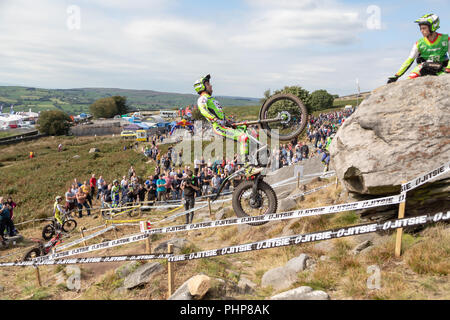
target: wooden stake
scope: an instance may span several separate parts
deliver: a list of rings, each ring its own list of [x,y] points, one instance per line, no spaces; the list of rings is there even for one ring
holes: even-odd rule
[[[82,238],[86,237],[84,235],[84,230],[87,230],[83,227],[81,228],[80,229],[81,236]],[[83,240],[83,245],[86,246],[87,246],[87,244],[85,240]]]
[[[150,234],[148,238],[147,236],[146,243],[146,252],[147,254],[151,254],[151,245]]]
[[[169,298],[172,294],[173,292],[174,274],[173,276],[174,267],[173,262],[168,261],[168,296]],[[173,244],[169,243],[168,246],[168,253],[171,254],[173,253]]]
[[[41,279],[39,269],[37,266],[35,267],[37,280],[39,287],[42,287]]]
[[[208,198],[208,206],[209,210],[210,218],[212,218],[212,212],[210,198]]]
[[[395,257],[397,257],[397,258],[401,256],[401,250],[402,240],[403,228],[398,228],[397,231],[396,238],[395,253]],[[406,201],[402,202],[401,202],[399,206],[398,219],[403,219],[404,217],[405,211]],[[407,182],[402,182],[402,184],[406,183]]]

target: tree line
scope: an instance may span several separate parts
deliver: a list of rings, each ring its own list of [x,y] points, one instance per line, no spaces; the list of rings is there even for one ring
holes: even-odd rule
[[[307,90],[299,86],[285,86],[283,89],[277,90],[271,94],[271,90],[269,89],[264,92],[264,97],[259,101],[262,103],[271,97],[276,94],[283,93],[289,93],[294,95],[298,97],[303,103],[307,109],[309,113],[322,110],[328,109],[333,107],[334,99],[340,97],[337,95],[333,95],[322,89],[315,91],[311,93]]]
[[[68,114],[60,110],[52,110],[50,111],[42,111],[37,122],[37,128],[41,133],[49,135],[65,135],[69,133],[72,120]],[[113,118],[114,116],[128,113],[130,109],[126,102],[127,98],[123,96],[112,96],[114,97],[100,98],[90,105],[89,109],[94,118]]]

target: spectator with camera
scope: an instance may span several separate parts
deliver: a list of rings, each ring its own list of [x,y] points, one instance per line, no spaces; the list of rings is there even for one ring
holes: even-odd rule
[[[195,202],[195,196],[196,192],[200,190],[198,183],[198,179],[195,177],[190,169],[186,170],[186,175],[181,183],[180,187],[183,192],[183,197],[185,210],[187,211],[194,208]],[[186,224],[192,223],[193,219],[194,213],[195,212],[186,213]]]

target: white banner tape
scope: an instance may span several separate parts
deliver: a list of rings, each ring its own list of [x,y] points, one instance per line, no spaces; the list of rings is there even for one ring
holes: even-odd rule
[[[345,211],[363,209],[387,205],[397,204],[405,200],[405,194],[369,200],[345,204],[316,208],[298,210],[287,212],[251,217],[225,219],[201,223],[160,228],[148,230],[144,233],[137,234],[119,239],[75,249],[68,251],[53,254],[48,256],[35,258],[35,260],[50,259],[55,259],[88,252],[105,249],[146,239],[150,234],[169,233],[190,230],[219,227],[257,222],[273,221],[319,215]],[[194,209],[192,209],[178,215],[186,214]]]
[[[55,265],[68,264],[96,263],[161,259],[168,259],[169,262],[183,261],[245,252],[300,244],[351,236],[381,231],[392,230],[407,227],[450,220],[450,210],[445,213],[441,212],[431,215],[424,215],[408,218],[388,220],[382,223],[371,223],[332,229],[304,234],[268,239],[250,243],[203,251],[188,254],[176,255],[171,254],[147,255],[117,256],[96,257],[84,258],[31,261],[19,262],[12,262],[0,263],[0,267],[21,266]]]
[[[113,262],[132,261],[136,261],[160,259],[167,259],[174,254],[150,254],[148,255],[119,256],[92,257],[84,258],[62,259],[42,261],[39,262],[31,261],[14,262],[0,263],[0,267],[21,266],[28,266],[51,265],[62,265],[77,264],[98,263]]]
[[[401,192],[406,192],[416,188],[432,180],[433,179],[450,171],[450,162],[447,162],[447,163],[425,174],[410,181],[406,183],[401,186]]]
[[[381,224],[375,223],[359,225],[316,232],[270,239],[244,244],[227,247],[219,249],[208,250],[189,254],[175,255],[167,259],[170,262],[190,260],[251,251],[280,247],[299,244],[344,237],[352,236],[384,230],[385,231],[400,228],[436,222],[450,219],[450,210],[445,214],[441,213],[437,213],[433,215],[423,215],[415,217],[401,219],[389,220]]]
[[[58,252],[71,247],[79,244],[83,242],[96,237],[110,230],[114,229],[114,227],[110,227],[98,231],[94,233],[83,238],[78,239],[70,243],[60,246],[56,247],[56,252]]]

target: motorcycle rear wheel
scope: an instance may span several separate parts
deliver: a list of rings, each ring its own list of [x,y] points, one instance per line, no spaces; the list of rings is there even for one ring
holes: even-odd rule
[[[66,232],[70,232],[74,230],[77,226],[77,221],[73,219],[69,219],[65,221],[62,226],[62,230]]]
[[[27,251],[23,258],[23,261],[30,261],[35,258],[40,256],[41,254],[41,250],[38,248],[32,248],[31,250]]]

